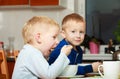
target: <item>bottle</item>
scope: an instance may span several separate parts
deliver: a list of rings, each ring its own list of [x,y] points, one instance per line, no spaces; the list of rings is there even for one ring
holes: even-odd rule
[[[108,47],[107,53],[115,52],[115,47],[113,45],[113,41],[114,40],[110,39],[109,38]]]

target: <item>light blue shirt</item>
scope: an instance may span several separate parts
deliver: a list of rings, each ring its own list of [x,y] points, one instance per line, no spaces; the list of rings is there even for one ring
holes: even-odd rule
[[[61,53],[57,59],[53,64],[49,65],[47,61],[44,57],[42,53],[39,50],[28,44],[26,44],[20,52],[19,54],[16,62],[15,65],[12,77],[12,79],[39,79],[37,78],[46,79],[54,79],[58,76],[60,75],[60,74],[65,68],[69,63],[70,62],[66,55],[63,53]]]

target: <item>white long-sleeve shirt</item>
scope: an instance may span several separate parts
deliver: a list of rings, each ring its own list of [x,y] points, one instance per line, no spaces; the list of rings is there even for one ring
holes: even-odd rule
[[[20,52],[19,54],[16,62],[15,65],[12,77],[12,79],[39,79],[37,78],[44,79],[54,79],[58,76],[60,75],[60,74],[65,68],[69,63],[69,60],[65,54],[61,52],[61,53],[54,63],[51,65],[48,64],[47,60],[46,60],[41,52],[35,48],[28,44],[26,44]]]

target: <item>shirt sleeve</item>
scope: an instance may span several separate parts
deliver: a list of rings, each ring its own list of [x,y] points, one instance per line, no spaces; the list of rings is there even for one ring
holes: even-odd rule
[[[78,66],[78,70],[77,75],[81,75],[79,74],[84,75],[87,73],[93,72],[92,65],[87,65],[85,66]]]
[[[46,61],[42,55],[32,55],[32,57],[30,57],[34,59],[31,59],[31,61],[26,64],[27,68],[27,70],[28,68],[31,73],[32,71],[32,73],[40,78],[47,79],[53,79],[59,75],[60,75],[60,74],[65,68],[69,63],[69,60],[65,54],[61,52],[60,54],[53,64],[49,65],[47,61]],[[36,61],[37,59],[37,63]]]

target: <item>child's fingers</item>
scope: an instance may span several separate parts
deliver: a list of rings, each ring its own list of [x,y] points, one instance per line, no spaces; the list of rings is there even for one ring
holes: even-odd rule
[[[70,45],[65,45],[66,48],[72,49],[73,47]]]

